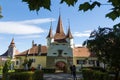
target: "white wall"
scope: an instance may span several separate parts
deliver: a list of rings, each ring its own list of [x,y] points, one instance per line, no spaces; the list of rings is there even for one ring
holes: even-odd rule
[[[60,43],[62,44],[57,44],[53,43],[49,48],[48,46],[48,52],[47,56],[58,56],[59,55],[58,50],[63,50],[62,55],[63,56],[67,56],[72,57],[73,55],[72,49],[68,44],[64,44]],[[57,54],[54,54],[55,53]],[[65,54],[66,53],[68,54]]]

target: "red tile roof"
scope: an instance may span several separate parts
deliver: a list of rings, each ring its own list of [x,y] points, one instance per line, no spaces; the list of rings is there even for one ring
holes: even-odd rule
[[[95,54],[91,53],[88,49],[89,48],[81,47],[75,47],[73,50],[73,56],[76,57],[95,57]]]
[[[16,55],[17,56],[21,56],[34,55],[39,55],[40,52],[42,56],[43,55],[46,55],[47,53],[47,47],[45,46],[33,46],[33,47],[27,50]]]

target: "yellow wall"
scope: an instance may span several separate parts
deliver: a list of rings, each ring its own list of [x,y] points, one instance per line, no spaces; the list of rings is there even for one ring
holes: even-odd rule
[[[33,67],[37,68],[39,64],[43,67],[46,67],[46,56],[36,56],[34,57],[28,57],[31,58],[35,58],[35,62],[32,63],[31,67]]]
[[[46,67],[46,56],[33,56],[35,57],[31,56],[29,56],[28,55],[27,60],[31,59],[35,59],[35,62],[32,63],[31,67],[37,68],[40,63],[42,67]],[[24,68],[23,67],[22,63],[23,65],[25,58],[25,56],[20,56],[20,68]]]

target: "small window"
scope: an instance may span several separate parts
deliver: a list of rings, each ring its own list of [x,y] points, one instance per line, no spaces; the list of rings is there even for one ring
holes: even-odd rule
[[[16,65],[19,65],[19,61],[16,61]]]
[[[67,53],[64,53],[64,55],[67,55]]]
[[[56,53],[52,53],[55,55],[56,55]]]
[[[86,64],[86,61],[84,60],[77,60],[77,64]]]

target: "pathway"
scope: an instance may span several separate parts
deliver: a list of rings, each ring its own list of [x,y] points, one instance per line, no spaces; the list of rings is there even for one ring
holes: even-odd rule
[[[71,74],[63,73],[57,73],[55,74],[44,74],[44,80],[73,80],[73,78]],[[77,80],[80,80],[82,77],[82,75],[78,74],[77,75]]]

